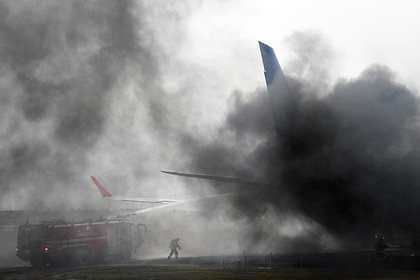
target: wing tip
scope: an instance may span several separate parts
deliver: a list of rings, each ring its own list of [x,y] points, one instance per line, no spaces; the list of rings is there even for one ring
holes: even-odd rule
[[[94,183],[98,189],[102,196],[102,197],[106,198],[107,197],[112,197],[112,195],[99,181],[95,176],[90,176]]]

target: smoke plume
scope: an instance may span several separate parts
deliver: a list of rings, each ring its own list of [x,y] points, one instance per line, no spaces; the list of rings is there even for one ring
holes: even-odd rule
[[[198,205],[205,217],[183,218],[140,217],[152,226],[153,240],[146,244],[145,257],[157,248],[158,255],[167,249],[166,241],[178,235],[190,254],[227,253],[248,250],[256,252],[315,249],[335,246],[335,241],[362,240],[378,230],[391,229],[417,232],[418,208],[419,154],[418,100],[414,92],[397,81],[396,74],[384,66],[374,65],[353,79],[339,81],[332,85],[329,70],[335,56],[324,38],[313,33],[299,33],[289,37],[289,43],[296,51],[296,56],[285,69],[290,75],[288,85],[294,97],[293,120],[286,125],[287,133],[276,135],[265,87],[244,93],[241,87],[231,95],[227,117],[215,116],[219,102],[210,94],[213,88],[219,89],[224,84],[208,80],[209,76],[233,76],[235,71],[206,68],[189,57],[189,45],[182,44],[185,34],[185,20],[197,4],[157,1],[35,1],[0,1],[0,140],[0,201],[2,209],[46,210],[68,208],[111,207],[94,201],[98,194],[89,180],[89,175],[96,175],[116,195],[179,197],[240,190],[239,194],[216,206],[214,201]],[[216,184],[209,191],[204,184],[179,186],[180,180],[157,175],[165,166],[213,174],[240,176],[271,183],[257,188]],[[212,117],[223,121],[217,131],[209,129]]]
[[[282,236],[273,224],[260,225],[261,217],[265,217],[271,208],[277,215],[277,221],[286,221],[288,216],[307,225],[312,223],[312,234],[306,233],[307,249],[323,242],[319,234],[329,235],[346,244],[366,244],[376,232],[404,231],[413,234],[419,231],[417,220],[419,219],[420,179],[419,108],[416,93],[397,81],[396,74],[386,66],[372,65],[354,79],[342,79],[330,86],[322,59],[329,50],[323,38],[312,33],[298,33],[291,36],[291,40],[298,48],[298,59],[301,65],[297,65],[297,59],[288,69],[305,69],[305,75],[288,77],[288,85],[294,99],[290,114],[291,120],[281,132],[276,136],[266,89],[259,89],[247,96],[238,92],[233,95],[229,113],[214,140],[194,145],[191,139],[186,140],[189,150],[194,147],[191,157],[191,166],[203,173],[234,175],[268,181],[271,185],[255,187],[252,192],[244,192],[232,201],[234,206],[232,215],[246,217],[250,225],[249,234],[257,245],[275,232]],[[279,236],[275,245],[281,247],[282,240]],[[221,189],[220,184],[214,183],[215,189]],[[295,237],[301,236],[297,231]]]
[[[89,180],[90,175],[110,174],[112,170],[116,176],[127,176],[118,183],[125,186],[135,179],[147,177],[150,168],[154,168],[152,161],[146,168],[147,158],[143,155],[155,148],[144,148],[148,139],[136,137],[136,133],[142,131],[142,135],[155,134],[166,135],[177,127],[166,120],[178,120],[173,114],[177,108],[177,100],[168,101],[170,94],[163,89],[160,66],[167,53],[156,35],[156,29],[165,24],[173,26],[173,33],[180,37],[180,15],[167,5],[156,6],[144,1],[44,1],[40,3],[25,1],[0,1],[0,57],[1,89],[0,136],[2,140],[0,167],[0,188],[3,209],[42,209],[66,207],[71,209],[89,206],[92,199],[80,194],[95,189]],[[152,24],[150,17],[157,10],[164,16],[158,27]],[[137,175],[130,174],[124,169],[132,166],[135,159],[142,159],[143,164],[137,164]]]

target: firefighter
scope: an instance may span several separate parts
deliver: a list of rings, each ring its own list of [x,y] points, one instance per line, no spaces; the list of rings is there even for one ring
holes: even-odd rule
[[[375,235],[375,245],[376,257],[379,258],[384,259],[385,257],[385,252],[384,252],[386,248],[389,248],[389,245],[387,245],[386,241],[384,236],[379,235]]]
[[[175,254],[176,261],[178,258],[178,253],[177,249],[181,250],[181,248],[179,244],[178,245],[179,238],[177,238],[173,240],[170,243],[169,248],[171,249],[170,253],[168,257],[168,260],[171,259],[172,255]]]

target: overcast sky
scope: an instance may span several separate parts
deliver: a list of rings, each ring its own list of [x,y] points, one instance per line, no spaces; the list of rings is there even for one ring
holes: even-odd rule
[[[419,86],[417,75],[420,69],[418,52],[420,45],[417,34],[419,23],[420,3],[416,1],[311,1],[249,1],[205,1],[194,10],[187,22],[186,50],[193,59],[199,59],[203,65],[216,67],[212,61],[225,62],[219,65],[221,71],[233,64],[247,70],[234,74],[230,73],[234,80],[238,80],[250,87],[263,83],[263,76],[253,75],[252,65],[259,63],[256,40],[260,40],[273,46],[276,50],[280,61],[285,63],[290,59],[284,45],[284,41],[292,32],[312,30],[322,33],[329,41],[337,53],[337,66],[335,70],[336,76],[353,77],[371,63],[379,63],[387,65],[399,74],[407,83]],[[262,70],[259,64],[257,69]]]
[[[223,117],[224,108],[233,90],[249,91],[265,86],[262,66],[257,41],[265,42],[273,47],[282,66],[288,71],[289,62],[296,58],[287,39],[295,32],[315,32],[323,36],[331,52],[330,67],[331,82],[338,78],[355,78],[366,68],[373,64],[383,64],[392,69],[397,75],[397,79],[415,91],[420,87],[420,83],[417,77],[420,70],[420,42],[417,38],[417,29],[420,24],[420,5],[418,1],[294,1],[213,1],[187,2],[189,8],[182,22],[184,37],[178,42],[176,51],[171,53],[172,58],[192,67],[183,69],[185,73],[180,73],[178,69],[168,69],[170,75],[175,72],[177,79],[195,69],[200,69],[196,76],[205,75],[200,90],[196,95],[204,106],[213,108],[212,112],[221,112],[201,119],[203,125]],[[162,40],[170,40],[172,35],[162,30]]]

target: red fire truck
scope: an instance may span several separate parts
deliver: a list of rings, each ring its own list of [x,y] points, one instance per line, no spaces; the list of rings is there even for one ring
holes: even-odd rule
[[[113,261],[130,259],[132,255],[142,243],[146,227],[144,224],[134,224],[129,222],[117,220],[103,221],[77,223],[53,222],[38,224],[26,224],[19,226],[16,251],[18,257],[24,261],[29,261],[33,267],[40,267],[58,265],[80,265],[94,263],[101,263],[111,259]]]

